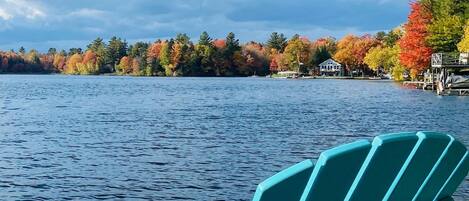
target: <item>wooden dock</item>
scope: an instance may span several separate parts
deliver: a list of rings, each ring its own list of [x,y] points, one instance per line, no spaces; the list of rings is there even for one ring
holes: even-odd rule
[[[404,80],[403,85],[408,86],[415,86],[417,88],[425,90],[432,90],[436,89],[434,88],[435,86],[433,82],[425,81],[405,81]]]

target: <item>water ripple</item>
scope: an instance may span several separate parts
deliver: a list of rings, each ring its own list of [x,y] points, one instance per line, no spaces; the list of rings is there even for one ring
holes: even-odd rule
[[[317,158],[320,152],[333,146],[375,136],[382,133],[402,131],[433,130],[450,132],[469,145],[469,101],[469,97],[438,97],[431,93],[410,89],[405,89],[391,82],[378,82],[343,80],[285,80],[234,78],[155,78],[71,76],[0,75],[2,82],[0,86],[0,144],[2,148],[0,155],[0,198],[8,200],[227,200],[250,200],[259,182],[277,172],[293,164],[308,158]],[[469,200],[469,181],[466,180],[455,196],[456,200]]]

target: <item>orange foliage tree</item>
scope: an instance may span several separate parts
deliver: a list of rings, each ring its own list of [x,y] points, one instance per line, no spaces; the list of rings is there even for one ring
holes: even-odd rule
[[[352,35],[347,35],[338,42],[337,47],[337,51],[334,56],[334,59],[344,64],[346,68],[349,72],[354,70],[361,69],[364,71],[367,66],[365,65],[364,60],[366,54],[370,49],[379,45],[379,41],[373,37],[369,35],[365,35],[361,37],[359,37]]]
[[[78,70],[78,64],[81,63],[83,59],[81,54],[77,53],[75,53],[68,59],[67,64],[65,71],[66,74],[75,74],[79,73]]]
[[[89,51],[86,51],[83,57],[82,63],[85,64],[91,64],[95,65],[97,62],[97,55],[91,50],[87,50]]]
[[[133,59],[127,56],[125,56],[121,58],[119,64],[117,66],[118,73],[123,74],[128,74],[132,71],[131,64],[131,60]]]
[[[426,38],[429,36],[428,27],[431,22],[432,18],[431,12],[425,5],[420,2],[412,2],[411,5],[411,11],[408,17],[408,22],[404,26],[405,34],[398,42],[401,49],[399,57],[400,61],[411,73],[412,78],[414,78],[423,71],[429,67],[432,51],[426,42]]]

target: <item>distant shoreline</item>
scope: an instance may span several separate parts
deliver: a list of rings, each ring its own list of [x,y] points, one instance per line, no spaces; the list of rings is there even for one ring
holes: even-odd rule
[[[91,76],[100,77],[146,77],[151,78],[149,77],[160,78],[265,78],[283,80],[307,80],[311,79],[330,80],[390,80],[392,79],[381,79],[374,77],[361,77],[339,76],[309,76],[294,78],[280,77],[258,76],[201,76],[150,76],[128,75],[120,75],[115,73],[111,73],[91,75],[82,75],[78,74],[76,75],[72,74],[50,73],[0,73],[0,77],[2,75],[50,75],[78,77],[87,77]]]

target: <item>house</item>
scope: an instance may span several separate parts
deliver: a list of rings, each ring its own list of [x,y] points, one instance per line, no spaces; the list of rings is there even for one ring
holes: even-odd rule
[[[319,71],[321,76],[337,76],[342,75],[343,69],[341,64],[337,62],[332,59],[329,59],[319,64]]]

